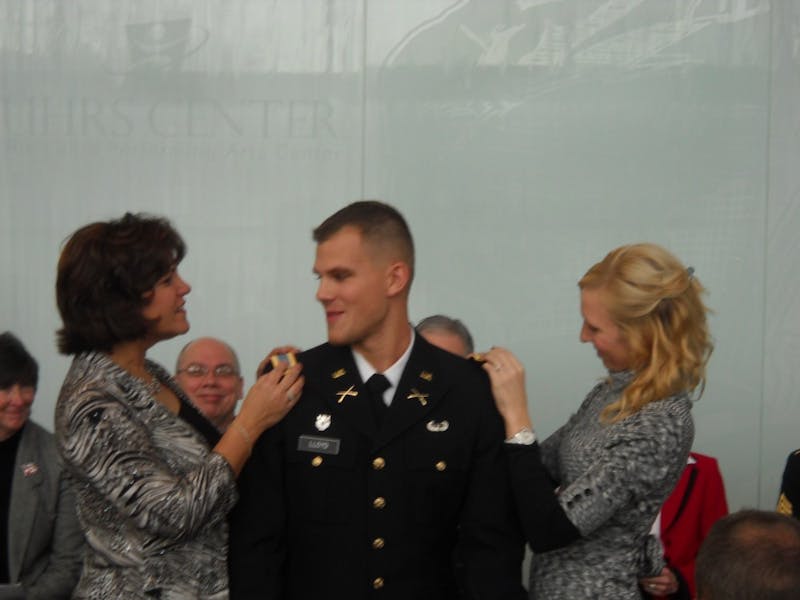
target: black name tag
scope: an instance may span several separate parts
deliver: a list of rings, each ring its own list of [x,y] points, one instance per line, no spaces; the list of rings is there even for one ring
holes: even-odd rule
[[[340,443],[340,439],[327,438],[305,435],[299,435],[297,450],[302,451],[312,452],[324,454],[335,455],[339,454]]]

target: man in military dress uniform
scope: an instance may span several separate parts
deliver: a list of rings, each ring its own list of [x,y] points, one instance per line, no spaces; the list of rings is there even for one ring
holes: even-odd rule
[[[414,266],[413,242],[406,222],[395,209],[377,201],[362,201],[341,209],[313,231],[317,247],[314,270],[319,280],[317,298],[325,310],[329,342],[298,355],[307,383],[293,412],[259,439],[240,479],[240,502],[231,517],[231,596],[234,600],[262,598],[289,600],[358,600],[378,597],[393,600],[524,599],[521,577],[522,543],[511,496],[505,455],[501,452],[505,429],[494,407],[487,378],[478,366],[429,344],[410,327],[407,307]]]

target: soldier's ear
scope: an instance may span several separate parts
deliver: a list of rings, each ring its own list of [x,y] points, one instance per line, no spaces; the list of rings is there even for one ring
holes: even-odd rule
[[[386,273],[387,296],[394,297],[407,291],[411,275],[409,266],[404,261],[396,261],[388,265]]]

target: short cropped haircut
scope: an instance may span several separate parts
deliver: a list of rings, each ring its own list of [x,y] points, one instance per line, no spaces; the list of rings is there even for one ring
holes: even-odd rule
[[[692,268],[688,268],[664,248],[650,242],[618,247],[587,271],[579,283],[580,290],[600,290],[607,310],[629,346],[635,376],[618,401],[603,409],[603,419],[614,422],[631,415],[647,404],[680,393],[703,389],[707,362],[713,349],[707,322],[708,310],[702,300],[704,289]]]
[[[70,236],[63,249],[58,263],[56,289],[57,305],[64,325],[57,333],[57,344],[60,352],[67,355],[90,351],[110,352],[117,343],[138,339],[144,336],[151,325],[141,314],[149,299],[149,293],[160,279],[183,259],[186,249],[183,240],[167,219],[148,215],[127,213],[122,218],[105,222],[95,222],[80,228]]]
[[[16,384],[36,388],[38,384],[38,363],[21,342],[13,333],[6,331],[0,335],[0,389],[7,390]]]
[[[414,266],[414,246],[411,233],[406,221],[397,209],[380,201],[372,200],[355,202],[341,209],[329,217],[313,230],[313,240],[318,243],[325,242],[346,226],[351,226],[357,228],[363,237],[371,243],[381,246],[390,247],[409,267],[413,280]]]
[[[457,336],[462,342],[466,350],[466,354],[471,354],[474,350],[474,344],[473,339],[469,331],[462,321],[443,315],[437,314],[425,318],[418,323],[415,330],[421,334],[427,331],[436,332],[436,331],[449,333]]]
[[[719,520],[711,528],[699,551],[696,562],[697,600],[796,600],[800,592],[800,521],[778,513],[755,510],[742,510]]]

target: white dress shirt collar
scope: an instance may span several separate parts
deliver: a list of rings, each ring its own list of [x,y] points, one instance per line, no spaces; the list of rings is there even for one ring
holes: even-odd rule
[[[384,371],[383,374],[388,380],[391,386],[383,393],[384,401],[388,407],[391,403],[395,392],[408,361],[413,347],[416,335],[414,329],[411,327],[411,337],[409,345],[397,361]],[[375,368],[360,354],[351,348],[354,360],[362,380],[362,382],[366,382],[371,376],[377,372]]]

